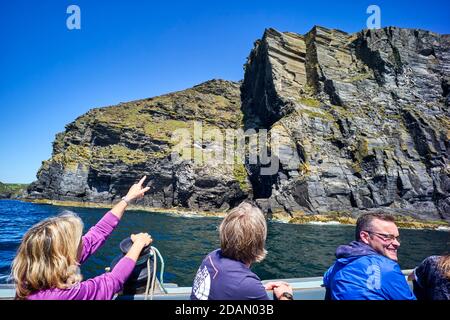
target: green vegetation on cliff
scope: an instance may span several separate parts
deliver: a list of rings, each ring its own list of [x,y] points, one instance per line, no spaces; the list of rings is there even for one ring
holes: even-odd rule
[[[5,196],[10,195],[14,195],[18,194],[24,190],[28,187],[28,184],[12,184],[4,183],[0,182],[0,197],[1,195]]]
[[[192,140],[195,125],[202,127],[203,134],[208,131],[220,129],[223,135],[225,128],[239,128],[242,123],[242,114],[240,110],[239,84],[222,80],[212,80],[189,89],[160,96],[92,110],[77,119],[66,127],[66,132],[57,134],[55,139],[52,159],[43,162],[40,172],[47,170],[54,163],[63,165],[64,169],[75,171],[80,165],[99,169],[107,163],[121,162],[130,165],[142,163],[150,159],[160,159],[168,156],[177,141],[172,139],[175,132],[180,129],[186,129]]]
[[[244,165],[239,161],[235,161],[233,168],[233,176],[237,182],[238,182],[241,189],[242,190],[246,192],[250,191],[251,187],[249,184],[248,179],[248,174],[246,169]]]
[[[144,151],[138,150],[132,150],[128,148],[121,145],[112,145],[104,147],[96,147],[93,151],[94,155],[93,159],[95,164],[96,160],[114,160],[121,161],[126,164],[130,165],[144,162],[147,160],[147,156]]]
[[[96,167],[100,164],[106,161],[120,161],[129,165],[145,162],[147,158],[146,153],[140,150],[132,150],[124,146],[115,144],[103,147],[92,147],[76,145],[71,144],[66,148],[64,152],[53,155],[52,160],[53,161],[62,165],[69,170],[76,170],[79,165],[89,165]],[[45,162],[44,165],[48,166],[49,162]]]

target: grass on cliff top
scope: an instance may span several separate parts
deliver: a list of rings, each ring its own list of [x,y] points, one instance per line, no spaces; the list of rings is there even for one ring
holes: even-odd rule
[[[236,100],[232,99],[230,100],[218,94],[202,93],[192,88],[186,90],[151,98],[127,103],[110,107],[97,109],[94,115],[98,121],[121,129],[127,128],[144,130],[147,134],[151,134],[155,132],[147,127],[155,124],[160,127],[164,127],[165,120],[171,119],[182,122],[187,121],[203,121],[221,127],[226,127],[239,125],[240,121],[240,105],[239,94],[236,94]],[[155,114],[159,118],[154,118]]]
[[[120,129],[135,129],[142,128],[144,125],[152,120],[148,114],[141,114],[142,107],[137,104],[133,104],[129,103],[131,104],[120,105],[104,108],[96,110],[95,117],[97,121],[106,125],[114,127]]]
[[[13,193],[13,194],[21,191],[27,188],[28,186],[28,184],[12,184],[4,183],[0,182],[0,193]]]

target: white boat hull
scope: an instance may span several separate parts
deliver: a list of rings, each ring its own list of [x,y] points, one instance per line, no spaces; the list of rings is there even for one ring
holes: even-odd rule
[[[262,282],[265,283],[271,281],[283,281],[288,282],[292,286],[295,300],[324,300],[325,294],[325,289],[322,285],[323,281],[323,277],[311,277],[309,278],[295,278],[287,279],[265,280]],[[158,290],[153,296],[153,300],[190,300],[191,287],[180,287],[175,284],[163,284],[164,291]],[[7,300],[14,299],[15,292],[14,285],[3,284],[5,285],[0,285],[0,300]],[[145,294],[136,294],[127,296],[117,295],[115,299],[122,300],[145,300]],[[405,277],[413,271],[411,270],[404,270],[403,273]],[[269,297],[272,297],[272,293],[268,291]],[[409,282],[411,288],[413,283]]]

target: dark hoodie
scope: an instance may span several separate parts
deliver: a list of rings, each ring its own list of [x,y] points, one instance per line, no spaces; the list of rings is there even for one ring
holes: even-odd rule
[[[334,265],[330,267],[324,275],[323,281],[327,290],[326,299],[339,300],[414,300],[415,298],[411,291],[398,263],[380,254],[369,246],[361,242],[353,241],[347,245],[342,245],[337,248],[336,254],[337,259]]]

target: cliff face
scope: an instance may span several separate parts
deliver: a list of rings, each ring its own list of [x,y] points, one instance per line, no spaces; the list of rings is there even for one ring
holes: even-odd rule
[[[37,175],[38,180],[29,187],[29,197],[50,199],[95,202],[112,202],[125,195],[128,189],[139,177],[147,175],[147,182],[151,189],[140,204],[158,208],[184,207],[202,210],[227,210],[230,206],[247,197],[249,190],[246,175],[236,174],[236,169],[225,166],[217,167],[210,164],[192,160],[180,161],[173,161],[171,151],[177,141],[172,140],[172,133],[178,129],[186,129],[191,133],[194,128],[194,121],[201,121],[203,128],[220,130],[239,127],[241,122],[240,101],[240,84],[221,80],[212,80],[187,90],[156,97],[93,110],[80,117],[66,127],[66,131],[57,135],[53,148],[52,158],[44,162]],[[205,139],[203,143],[207,145],[214,142]]]
[[[448,165],[450,117],[450,36],[414,29],[387,28],[350,34],[337,30],[315,27],[305,35],[267,29],[262,39],[256,41],[245,66],[245,75],[242,84],[219,80],[213,80],[186,90],[158,97],[92,110],[67,126],[65,132],[57,135],[51,159],[44,162],[38,174],[38,179],[29,189],[29,197],[98,202],[111,202],[121,196],[135,179],[146,174],[152,188],[141,204],[156,207],[183,207],[202,210],[225,210],[247,197],[253,197],[267,213],[280,212],[294,217],[298,212],[312,214],[340,211],[357,212],[382,207],[389,211],[425,218],[450,218],[450,170]],[[270,165],[261,163],[231,166],[221,163],[187,160],[174,162],[170,153],[175,143],[169,138],[175,129],[185,128],[192,131],[194,120],[201,121],[205,129],[240,129],[268,130],[271,161],[277,163],[277,169],[269,174],[262,174],[261,169]],[[192,144],[192,155],[199,148],[224,152],[223,146],[212,139],[204,139],[201,146]]]
[[[281,164],[277,175],[261,177],[259,172],[261,166],[249,166],[255,196],[266,210],[294,212],[301,209],[313,213],[348,210],[362,210],[380,207],[414,216],[450,218],[450,183],[448,162],[450,121],[449,116],[450,38],[425,31],[390,28],[367,30],[354,34],[315,26],[308,34],[302,35],[268,29],[261,40],[257,41],[248,59],[242,90],[242,101],[246,128],[267,128],[274,135],[284,137],[283,144],[291,147],[276,153]],[[292,151],[297,158],[298,166],[292,166]]]

